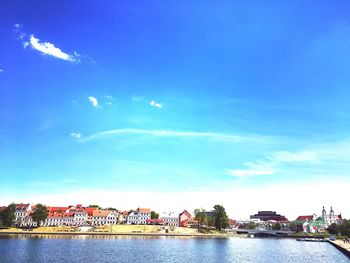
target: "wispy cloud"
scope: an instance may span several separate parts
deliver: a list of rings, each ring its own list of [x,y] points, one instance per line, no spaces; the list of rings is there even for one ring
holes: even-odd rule
[[[72,132],[71,134],[70,132],[70,136],[76,139],[80,139],[81,137],[81,133]]]
[[[105,97],[105,102],[103,102],[107,105],[113,105],[115,101],[115,98],[112,96],[108,95],[106,96]]]
[[[150,104],[149,102],[150,106],[158,108],[162,108],[163,106],[163,104],[161,103],[155,102],[157,101],[152,100],[151,102],[150,100]]]
[[[227,169],[226,172],[229,175],[236,177],[247,177],[256,176],[267,175],[271,175],[275,173],[275,167],[269,163],[258,161],[253,163],[251,162],[247,162],[242,165],[246,168],[240,169]]]
[[[70,54],[63,52],[60,48],[56,47],[53,43],[47,42],[40,42],[40,39],[36,37],[32,34],[29,35],[21,31],[21,25],[15,23],[14,28],[15,32],[19,34],[18,37],[22,42],[24,48],[29,47],[38,51],[45,55],[47,55],[73,63],[79,63],[80,61],[80,54],[74,51],[72,54]]]
[[[134,95],[136,96],[132,96],[132,98],[131,98],[133,102],[135,102],[144,101],[144,97],[140,96],[138,96]]]
[[[4,70],[0,68],[0,72],[3,72]]]
[[[88,97],[89,100],[93,106],[94,107],[98,107],[99,104],[97,98],[96,98],[92,96]]]
[[[235,177],[246,177],[255,176],[266,175],[270,175],[274,174],[274,171],[272,170],[264,170],[246,169],[238,169],[234,170],[226,170],[227,174],[228,174]]]
[[[228,134],[212,132],[203,132],[185,131],[163,130],[157,130],[135,129],[115,129],[113,130],[109,130],[95,133],[82,139],[86,141],[113,136],[122,135],[144,135],[160,137],[177,137],[200,138],[205,138],[225,141],[236,142],[247,142],[255,140],[256,141],[261,141],[261,137],[234,135],[236,134]]]
[[[316,152],[314,151],[303,151],[293,152],[283,151],[279,151],[274,153],[269,157],[270,160],[280,162],[291,162],[289,163],[298,162],[315,162],[319,160],[319,158]]]

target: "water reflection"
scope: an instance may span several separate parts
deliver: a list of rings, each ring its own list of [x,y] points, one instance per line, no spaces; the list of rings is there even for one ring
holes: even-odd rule
[[[90,235],[34,235],[23,234],[19,235],[0,235],[0,262],[72,262],[180,262],[199,262],[203,263],[212,262],[309,262],[327,263],[332,262],[349,262],[348,258],[328,243],[297,242],[291,239],[284,239],[210,238],[142,236]]]

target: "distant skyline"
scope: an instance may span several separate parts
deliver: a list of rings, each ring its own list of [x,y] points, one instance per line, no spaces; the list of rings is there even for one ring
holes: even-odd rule
[[[346,1],[291,2],[229,1],[132,1],[6,1],[0,1],[0,205],[16,202],[42,202],[46,204],[97,204],[125,209],[147,206],[157,211],[202,208],[209,209],[216,204],[223,204],[231,218],[245,218],[259,210],[273,210],[294,220],[300,214],[320,213],[324,205],[349,218],[350,160],[350,73],[350,3]]]

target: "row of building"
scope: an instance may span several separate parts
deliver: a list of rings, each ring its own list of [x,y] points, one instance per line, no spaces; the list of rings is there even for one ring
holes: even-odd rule
[[[49,206],[46,221],[41,222],[41,226],[99,226],[106,225],[129,224],[145,225],[148,224],[155,224],[171,226],[179,226],[186,227],[195,225],[196,222],[189,212],[185,210],[180,213],[170,212],[162,212],[157,219],[151,219],[151,210],[148,208],[138,208],[135,210],[125,211],[121,211],[113,209],[100,209],[97,207],[84,207],[80,204],[73,206],[61,207]],[[34,204],[16,204],[15,215],[15,226],[20,227],[30,227],[38,225],[32,218],[32,216],[35,206]]]
[[[296,220],[290,222],[285,216],[278,214],[274,211],[259,211],[257,214],[251,215],[249,220],[243,221],[237,221],[237,225],[248,225],[249,222],[253,222],[260,228],[268,228],[278,224],[283,228],[287,229],[291,228],[291,223],[293,223],[295,230],[299,232],[300,231],[311,233],[315,233],[328,228],[328,226],[334,223],[339,224],[342,220],[341,214],[335,214],[332,206],[327,214],[327,212],[323,206],[322,213],[318,216],[315,212],[313,215],[304,215],[298,216]]]
[[[180,213],[170,212],[162,212],[157,219],[151,219],[151,209],[147,208],[138,208],[134,210],[123,211],[112,209],[100,209],[97,207],[84,207],[80,204],[73,206],[60,207],[48,206],[48,215],[45,221],[41,222],[41,226],[99,226],[106,225],[129,224],[141,225],[152,224],[171,226],[190,227],[198,226],[198,222],[186,209]],[[332,207],[328,214],[323,206],[321,214],[305,215],[298,216],[296,220],[292,221],[297,231],[310,232],[318,232],[325,229],[332,223],[340,223],[342,219],[341,214],[336,215]],[[274,211],[259,211],[257,214],[251,215],[249,220],[229,220],[230,227],[236,228],[247,227],[250,222],[254,222],[257,228],[271,228],[276,224],[280,225],[283,229],[288,229],[291,222],[285,216],[278,214]],[[36,226],[37,223],[33,221],[32,216],[35,206],[34,204],[16,204],[15,215],[15,226],[20,227],[29,227]],[[209,211],[207,215],[212,216]],[[0,207],[0,211],[4,208]]]

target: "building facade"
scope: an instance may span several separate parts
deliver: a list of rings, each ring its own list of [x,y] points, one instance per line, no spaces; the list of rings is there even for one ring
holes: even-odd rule
[[[143,224],[141,225],[147,224],[147,220],[151,218],[151,210],[147,208],[137,208],[139,209],[130,212],[127,218],[127,224]]]

